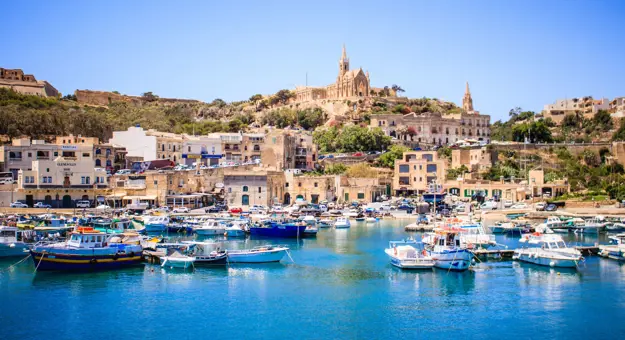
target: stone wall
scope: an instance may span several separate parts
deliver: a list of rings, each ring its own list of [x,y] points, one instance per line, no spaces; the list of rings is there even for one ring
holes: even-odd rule
[[[105,91],[77,90],[75,92],[77,102],[81,104],[102,106],[106,106],[114,102],[127,102],[139,106],[150,102],[144,98],[139,96],[133,96],[123,95],[111,92]],[[162,105],[172,105],[184,103],[194,104],[195,103],[202,103],[201,101],[188,99],[166,98],[159,98],[151,103]]]

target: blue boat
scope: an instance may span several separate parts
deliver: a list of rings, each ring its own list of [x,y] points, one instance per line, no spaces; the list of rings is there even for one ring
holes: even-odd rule
[[[169,223],[169,217],[160,215],[156,215],[154,216],[149,216],[144,219],[145,232],[152,233],[165,232]]]
[[[142,256],[142,251],[137,234],[128,235],[118,234],[105,234],[88,227],[79,227],[78,232],[72,233],[70,238],[65,243],[43,244],[34,246],[30,251],[31,256],[37,271],[85,271],[118,269],[129,266],[141,264]]]
[[[251,235],[261,236],[268,237],[291,238],[303,237],[307,226],[308,225],[304,224],[300,225],[295,223],[280,223],[272,221],[265,223],[261,225],[254,225],[250,227],[250,231]]]

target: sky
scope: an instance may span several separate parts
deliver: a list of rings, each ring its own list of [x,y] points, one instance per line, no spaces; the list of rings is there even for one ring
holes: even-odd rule
[[[625,26],[622,22],[625,14],[625,1],[559,1],[555,0],[439,1],[400,0],[390,1],[235,1],[145,1],[141,0],[77,1],[38,1],[22,0],[3,3],[3,18],[0,22],[0,68],[19,68],[41,80],[47,80],[65,95],[79,89],[111,91],[134,95],[150,91],[162,97],[195,99],[209,101],[219,98],[229,101],[245,100],[255,93],[271,94],[281,89],[304,85],[325,86],[336,80],[342,45],[345,44],[352,69],[360,67],[370,72],[371,86],[380,87],[396,84],[405,89],[405,96],[439,98],[460,104],[467,80],[470,85],[475,109],[492,116],[492,121],[506,118],[513,107],[536,111],[558,99],[590,95],[596,98],[625,96]]]

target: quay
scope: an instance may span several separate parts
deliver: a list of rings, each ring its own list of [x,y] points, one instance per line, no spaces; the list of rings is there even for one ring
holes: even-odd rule
[[[403,229],[408,232],[427,231],[433,231],[435,227],[434,224],[428,225],[424,224],[420,224],[412,223],[413,224],[409,224]]]
[[[472,251],[475,256],[482,259],[511,259],[516,249],[485,249],[481,248]],[[582,253],[582,255],[595,255],[599,254],[599,246],[575,246],[574,248]]]
[[[144,258],[148,263],[153,264],[160,264],[160,258],[166,255],[165,254],[165,253],[161,251],[156,251],[144,250],[143,252]]]

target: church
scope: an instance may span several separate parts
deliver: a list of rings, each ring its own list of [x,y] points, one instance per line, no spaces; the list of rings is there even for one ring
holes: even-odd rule
[[[295,89],[296,99],[297,102],[322,99],[335,99],[355,97],[366,97],[370,95],[373,90],[377,94],[381,89],[372,89],[370,86],[370,79],[368,70],[366,73],[361,68],[350,71],[350,63],[346,51],[345,46],[343,46],[342,55],[339,61],[339,72],[335,83],[322,87],[300,86]],[[394,97],[394,93],[386,93]],[[387,92],[391,89],[386,89]]]

